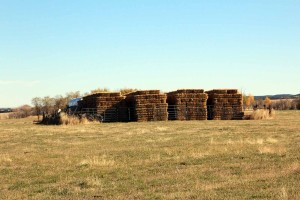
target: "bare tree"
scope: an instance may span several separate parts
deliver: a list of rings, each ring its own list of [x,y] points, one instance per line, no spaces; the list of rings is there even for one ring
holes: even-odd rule
[[[257,99],[256,101],[255,99],[254,106],[254,107],[261,108],[265,107],[264,106],[264,100],[262,99]]]
[[[297,110],[297,99],[295,99],[291,101],[291,105],[290,110]]]
[[[54,102],[55,100],[55,104],[54,106],[55,110],[62,109],[64,109],[66,106],[68,102],[68,101],[67,97],[63,97],[62,95],[57,95],[56,97],[55,95]]]
[[[29,116],[32,115],[32,107],[28,105],[24,105],[19,107],[14,109],[13,112],[14,113],[9,114],[9,118],[24,118]]]
[[[38,121],[40,118],[41,112],[43,104],[42,98],[38,97],[36,97],[32,99],[32,103],[34,106],[35,113],[38,117]]]
[[[43,111],[46,113],[44,114],[49,114],[49,113],[54,111],[55,99],[48,96],[47,96],[42,99]]]
[[[75,91],[77,92],[70,92],[66,93],[66,100],[67,102],[71,99],[80,97],[81,95],[79,91]]]
[[[282,99],[275,101],[273,104],[273,108],[277,110],[288,110],[292,109],[293,106],[292,105],[293,101],[289,99]]]

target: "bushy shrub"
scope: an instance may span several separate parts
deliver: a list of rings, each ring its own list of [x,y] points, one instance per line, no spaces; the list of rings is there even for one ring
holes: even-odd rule
[[[33,113],[33,108],[31,106],[27,105],[22,105],[24,106],[21,106],[17,108],[13,109],[13,112],[9,114],[9,118],[25,118],[32,115]]]

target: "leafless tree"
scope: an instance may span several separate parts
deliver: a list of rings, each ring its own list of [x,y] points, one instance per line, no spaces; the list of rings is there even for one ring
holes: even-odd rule
[[[41,112],[43,104],[42,98],[38,97],[36,97],[32,99],[32,103],[34,106],[35,113],[38,117],[38,121],[40,118]]]
[[[275,101],[273,104],[273,108],[277,110],[290,110],[292,107],[292,100],[288,99],[282,99]]]
[[[43,111],[45,114],[49,114],[54,111],[55,99],[48,96],[47,96],[42,99]]]
[[[64,109],[66,106],[68,102],[68,101],[67,97],[63,97],[62,95],[57,95],[57,97],[56,95],[54,99],[55,103],[54,108],[56,110],[60,109]]]
[[[300,97],[298,97],[298,99],[296,101],[296,105],[298,110],[300,110]]]
[[[24,118],[29,116],[32,115],[32,107],[28,105],[25,105],[21,106],[17,108],[16,107],[10,115],[9,113],[9,118]]]
[[[80,97],[81,95],[79,91],[74,91],[76,92],[70,92],[66,93],[66,97],[65,97],[67,102],[71,99]]]

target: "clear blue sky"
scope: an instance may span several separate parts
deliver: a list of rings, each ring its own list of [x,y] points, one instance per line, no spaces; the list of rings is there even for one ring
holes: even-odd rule
[[[122,88],[159,89],[169,91],[181,88],[203,88],[207,90],[215,88],[236,88],[255,95],[287,93],[300,94],[300,0],[213,0],[123,0],[82,1],[70,0],[0,0],[0,107],[12,107],[30,103],[33,97],[53,96],[72,91],[86,92],[99,87],[107,87],[113,90]]]

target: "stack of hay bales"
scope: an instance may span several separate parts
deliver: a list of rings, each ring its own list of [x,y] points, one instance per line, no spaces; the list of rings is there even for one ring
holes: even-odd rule
[[[130,117],[131,111],[132,113],[132,108],[129,108],[126,101],[126,96],[122,96],[122,100],[118,103],[118,121],[121,122],[127,122],[131,121]]]
[[[207,118],[207,108],[206,104],[207,100],[207,94],[203,92],[205,91],[202,89],[182,89],[177,91],[169,92],[167,95],[167,100],[169,107],[169,119],[176,120],[206,120]]]
[[[137,91],[126,95],[126,99],[127,105],[132,112],[131,111],[130,121],[139,121],[137,122],[146,121],[164,121],[168,120],[168,114],[167,109],[168,105],[166,102],[167,97],[166,94],[162,94],[161,95],[160,90],[145,90],[141,91]]]
[[[243,111],[242,94],[239,93],[237,89],[215,89],[206,92],[208,95],[208,99],[207,103],[208,107],[208,119],[215,120],[227,120],[238,119],[242,119],[244,114]]]
[[[81,101],[77,102],[83,111],[84,110],[87,112],[93,112],[100,115],[105,118],[106,116],[106,121],[119,121],[119,113],[125,106],[124,97],[123,95],[122,97],[120,92],[102,92],[83,97]],[[121,118],[124,116],[120,116]]]

